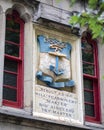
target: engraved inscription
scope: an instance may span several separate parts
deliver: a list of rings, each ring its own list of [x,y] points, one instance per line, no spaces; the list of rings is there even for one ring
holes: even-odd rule
[[[35,111],[41,113],[43,113],[47,115],[52,115],[58,117],[62,117],[72,119],[77,119],[77,113],[78,115],[77,108],[78,110],[77,105],[77,99],[75,94],[63,91],[56,90],[51,88],[49,88],[42,86],[36,85],[35,96]]]

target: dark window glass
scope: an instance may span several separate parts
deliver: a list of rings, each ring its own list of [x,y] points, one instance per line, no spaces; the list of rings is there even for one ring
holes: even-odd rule
[[[17,76],[18,75],[14,74],[7,73],[5,71],[4,76],[4,83],[2,84],[7,85],[14,87],[18,86],[17,85]]]
[[[82,57],[83,61],[90,62],[90,63],[94,63],[93,52],[91,51],[82,50]]]
[[[90,64],[84,63],[83,66],[83,73],[91,75],[92,75],[96,74],[94,72],[94,66]]]
[[[7,88],[4,87],[3,90],[3,99],[9,100],[12,101],[17,101],[17,93],[15,89]]]
[[[94,107],[93,105],[85,104],[85,113],[87,116],[91,116],[94,117],[95,116]]]
[[[93,81],[89,79],[84,79],[84,88],[86,89],[93,90]]]
[[[18,64],[16,61],[8,60],[10,59],[5,59],[4,66],[4,70],[15,72],[17,72],[17,68]]]
[[[17,45],[11,44],[6,43],[5,48],[5,53],[9,55],[19,57],[19,47]]]
[[[86,41],[81,43],[83,44],[81,45],[82,47],[82,49],[89,50],[93,50],[93,46]]]
[[[85,101],[86,102],[94,103],[94,97],[93,92],[91,92],[85,91],[84,95]]]
[[[11,28],[9,29],[15,30],[19,32],[20,30],[20,24],[16,22],[15,22],[12,20],[7,20],[6,23],[6,28]]]
[[[6,40],[9,41],[19,44],[20,42],[20,37],[19,36],[20,32],[16,32],[11,30],[6,30]]]

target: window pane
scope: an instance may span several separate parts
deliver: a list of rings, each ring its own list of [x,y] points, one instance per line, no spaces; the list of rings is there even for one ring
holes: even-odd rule
[[[91,116],[94,117],[95,116],[94,107],[93,105],[85,104],[85,113],[87,116]]]
[[[86,41],[82,43],[82,49],[91,50],[93,49],[93,46]]]
[[[10,28],[14,30],[19,31],[20,29],[20,24],[15,22],[12,20],[7,20],[6,23],[6,28]]]
[[[83,73],[91,75],[94,75],[94,66],[90,64],[86,64],[88,63],[84,64],[83,65]]]
[[[5,53],[9,55],[19,57],[19,47],[15,45],[11,44],[7,44],[6,42],[5,49]]]
[[[16,90],[9,88],[5,88],[4,86],[3,91],[3,99],[14,101],[18,100],[17,99],[17,94]]]
[[[82,57],[83,61],[94,63],[93,52],[91,51],[82,50]]]
[[[84,88],[86,89],[93,90],[93,81],[88,79],[84,79]]]
[[[7,59],[5,59],[4,66],[4,70],[15,72],[17,72],[17,68],[18,64],[16,61],[12,61]]]
[[[91,92],[85,91],[84,94],[85,102],[87,102],[94,103],[94,99],[93,92]]]
[[[20,32],[16,32],[8,30],[6,30],[6,40],[9,41],[14,42],[19,44],[20,42],[20,40],[19,36]]]
[[[2,84],[7,85],[14,87],[18,86],[17,85],[17,75],[4,72],[4,83]]]

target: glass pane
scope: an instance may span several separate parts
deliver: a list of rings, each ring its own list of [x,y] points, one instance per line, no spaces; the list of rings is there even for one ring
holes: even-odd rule
[[[93,52],[91,51],[82,50],[82,57],[83,61],[94,63]]]
[[[17,101],[17,94],[16,90],[9,88],[5,88],[4,86],[3,91],[3,99],[14,101]]]
[[[85,91],[84,94],[85,102],[87,102],[94,103],[94,99],[93,92],[91,92]]]
[[[18,64],[16,61],[12,61],[7,59],[5,59],[4,66],[4,70],[15,72],[17,72],[17,68]]]
[[[19,44],[20,43],[20,39],[19,34],[21,33],[12,31],[9,30],[6,30],[6,40],[9,41],[14,42]]]
[[[86,89],[93,90],[93,81],[88,79],[84,79],[84,88]]]
[[[11,44],[7,44],[6,42],[5,49],[5,53],[9,55],[19,57],[19,47],[15,45]]]
[[[14,87],[18,86],[17,85],[17,75],[4,72],[4,83],[2,84],[7,85]]]
[[[93,105],[85,104],[85,115],[94,117],[95,116],[94,107]]]
[[[15,22],[12,20],[7,20],[6,23],[6,28],[10,28],[14,30],[19,31],[20,29],[20,24]]]
[[[82,49],[91,50],[93,50],[93,46],[86,41],[87,42],[83,42],[82,45]]]
[[[89,64],[83,64],[83,73],[87,74],[94,75],[94,66]]]

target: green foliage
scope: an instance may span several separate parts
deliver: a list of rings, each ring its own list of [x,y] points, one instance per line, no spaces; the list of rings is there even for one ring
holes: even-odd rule
[[[88,0],[88,6],[90,10],[89,12],[87,11],[80,14],[82,15],[77,14],[79,15],[76,15],[72,16],[70,21],[69,23],[73,25],[73,26],[77,24],[80,24],[81,28],[82,27],[87,25],[89,30],[91,30],[93,35],[93,38],[102,38],[102,43],[104,43],[104,16],[103,18],[101,17],[103,12],[104,12],[104,1],[102,0]],[[75,5],[76,0],[74,3]]]
[[[76,1],[77,0],[71,0],[71,6],[73,6]]]
[[[82,27],[87,25],[89,30],[93,31],[92,32],[93,38],[100,38],[102,39],[102,43],[104,43],[104,17],[102,17],[102,13],[104,12],[104,0],[88,0],[88,6],[89,10],[81,13],[79,16],[79,14],[72,16],[69,22],[70,24],[74,26],[74,25],[79,24],[80,24],[81,28]],[[77,0],[70,0],[71,4],[72,7],[77,1],[78,3],[78,0]],[[61,0],[57,0],[57,2],[61,2]],[[84,1],[86,0],[81,0]]]
[[[97,8],[98,0],[90,0],[88,1],[89,7],[89,8],[96,9]]]

